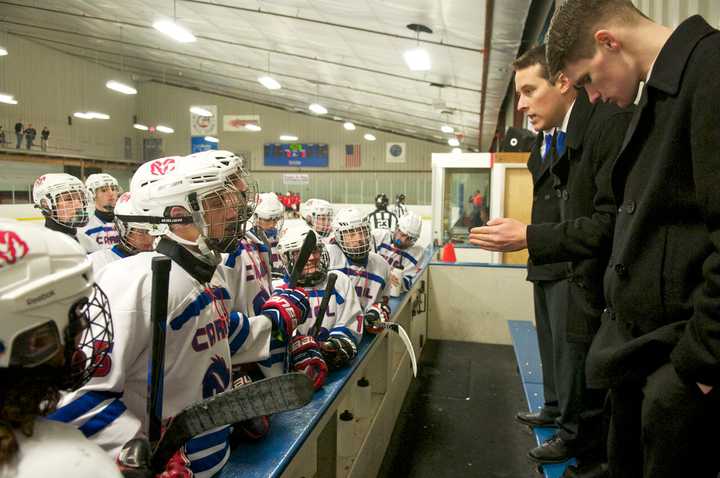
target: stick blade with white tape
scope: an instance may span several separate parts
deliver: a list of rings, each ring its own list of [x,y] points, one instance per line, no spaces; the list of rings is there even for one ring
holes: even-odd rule
[[[389,329],[398,334],[398,335],[405,346],[410,358],[414,377],[417,377],[417,361],[412,343],[408,335],[402,326],[397,323],[391,322],[381,322],[374,327]]]
[[[313,396],[314,390],[312,383],[304,373],[289,373],[255,382],[218,394],[213,397],[189,406],[172,419],[155,450],[152,459],[152,468],[156,471],[163,470],[167,462],[177,450],[191,438],[215,428],[262,416],[299,408],[310,402]]]

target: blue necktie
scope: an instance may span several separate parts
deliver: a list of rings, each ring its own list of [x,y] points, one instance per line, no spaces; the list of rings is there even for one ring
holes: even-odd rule
[[[564,153],[566,148],[565,149],[566,134],[565,132],[559,131],[557,137],[556,144],[556,148],[558,156],[558,157],[562,157]]]
[[[552,139],[553,135],[550,133],[546,133],[544,137],[544,141],[545,149],[543,156],[542,154],[542,159],[544,160],[550,152],[552,144]]]

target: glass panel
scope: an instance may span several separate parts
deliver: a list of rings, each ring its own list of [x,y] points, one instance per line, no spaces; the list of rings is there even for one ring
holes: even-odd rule
[[[445,182],[444,186],[445,196],[443,200],[443,235],[444,241],[452,239],[458,242],[466,242],[470,228],[483,225],[488,219],[489,211],[490,177],[490,168],[459,169],[448,167],[445,171]]]

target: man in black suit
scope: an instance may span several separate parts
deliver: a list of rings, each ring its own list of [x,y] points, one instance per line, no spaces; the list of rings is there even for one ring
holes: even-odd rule
[[[551,71],[563,71],[574,84],[584,87],[591,101],[602,99],[625,107],[637,97],[641,81],[645,83],[623,145],[611,172],[612,192],[619,206],[613,238],[610,261],[604,275],[604,293],[607,306],[588,358],[587,375],[590,385],[610,388],[612,411],[608,450],[612,477],[671,477],[716,478],[720,467],[720,325],[720,137],[716,119],[720,108],[720,33],[696,15],[684,21],[674,31],[649,20],[627,0],[568,0],[555,14],[548,37],[548,58]]]

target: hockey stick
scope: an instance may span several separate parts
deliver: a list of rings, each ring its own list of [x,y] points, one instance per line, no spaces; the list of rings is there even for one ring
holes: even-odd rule
[[[398,323],[390,322],[380,322],[372,327],[388,329],[398,334],[401,340],[405,346],[407,350],[410,357],[414,377],[417,377],[417,363],[415,354],[413,346],[411,341],[405,330]]]
[[[294,265],[289,278],[288,288],[293,289],[295,288],[299,277],[306,264],[309,257],[316,247],[317,243],[317,237],[313,230],[307,233],[304,241]]]
[[[303,373],[289,373],[265,379],[217,394],[211,398],[189,406],[183,410],[171,420],[165,432],[153,453],[151,464],[153,470],[158,473],[162,471],[173,454],[191,438],[216,428],[249,419],[302,407],[312,400],[314,389],[311,380]]]
[[[152,259],[151,267],[152,272],[151,308],[152,344],[151,353],[150,374],[148,388],[147,414],[149,418],[148,433],[148,438],[151,444],[157,443],[160,438],[162,421],[165,343],[169,281],[171,266],[171,259],[165,256],[159,256]]]
[[[324,294],[322,299],[316,316],[316,320],[309,332],[309,336],[316,337],[320,331],[323,320],[329,304],[330,297],[332,296],[337,278],[337,274],[332,274],[328,274],[326,286],[324,290]]]

